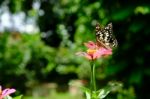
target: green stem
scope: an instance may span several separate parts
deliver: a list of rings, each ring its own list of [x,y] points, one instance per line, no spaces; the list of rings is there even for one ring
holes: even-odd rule
[[[93,92],[96,92],[96,86],[95,73],[95,61],[92,61],[91,64],[91,99],[92,99],[93,95]]]

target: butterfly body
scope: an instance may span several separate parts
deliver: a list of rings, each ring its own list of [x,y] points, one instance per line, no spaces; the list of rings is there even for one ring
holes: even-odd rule
[[[96,33],[96,41],[98,46],[101,47],[105,47],[107,49],[111,49],[117,47],[118,43],[116,39],[113,34],[112,25],[112,23],[110,23],[105,27],[101,27],[100,24],[97,23],[96,26],[96,31],[95,29]]]

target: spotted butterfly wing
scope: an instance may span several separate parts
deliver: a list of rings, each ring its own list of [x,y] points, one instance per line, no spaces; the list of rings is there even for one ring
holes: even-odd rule
[[[103,47],[108,48],[106,49],[111,49],[117,47],[118,44],[116,39],[113,34],[112,25],[112,23],[110,23],[105,27],[104,28],[100,26],[101,25],[97,23],[96,26],[96,37],[97,45]]]

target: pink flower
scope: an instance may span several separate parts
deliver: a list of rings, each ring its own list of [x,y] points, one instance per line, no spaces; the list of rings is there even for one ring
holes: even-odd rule
[[[4,97],[13,93],[17,90],[14,89],[7,88],[3,90],[2,91],[2,87],[0,85],[0,99],[3,99]]]
[[[103,47],[99,47],[96,45],[97,44],[91,41],[88,42],[83,44],[88,48],[86,52],[77,52],[76,55],[83,56],[90,60],[94,60],[99,58],[103,56],[110,55],[112,54],[112,50],[111,49],[107,49]]]

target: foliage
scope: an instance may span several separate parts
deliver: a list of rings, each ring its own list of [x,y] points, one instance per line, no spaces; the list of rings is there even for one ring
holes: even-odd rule
[[[3,99],[22,99],[22,95],[14,97],[9,96],[7,96]]]
[[[2,33],[4,34],[0,34],[0,70],[1,74],[0,79],[1,83],[7,82],[11,81],[11,79],[13,80],[12,84],[16,82],[18,80],[22,82],[27,82],[29,79],[29,81],[34,78],[34,80],[38,72],[39,75],[40,74],[47,72],[51,71],[54,67],[54,64],[50,63],[55,59],[52,58],[55,51],[54,50],[54,49],[47,46],[41,41],[39,33],[31,35],[30,34],[8,33]],[[45,65],[43,62],[40,61],[45,61]]]
[[[42,39],[49,45],[57,48],[57,55],[52,52],[56,50],[53,50],[46,47],[46,51],[43,52],[43,48],[39,47],[39,43],[34,45],[35,41],[31,39],[31,45],[29,44],[33,50],[29,47],[25,48],[22,44],[23,43],[19,44],[19,48],[17,47],[16,50],[9,48],[8,44],[13,42],[6,44],[7,38],[3,39],[0,43],[1,48],[0,55],[0,59],[3,60],[0,64],[0,68],[1,75],[5,75],[10,73],[16,75],[24,73],[24,69],[29,60],[32,63],[38,63],[35,65],[39,65],[40,60],[41,56],[47,59],[45,60],[56,62],[56,64],[53,63],[47,66],[44,70],[50,71],[52,67],[56,67],[56,71],[62,74],[69,74],[73,72],[77,73],[81,77],[87,77],[88,73],[88,63],[83,60],[85,59],[79,59],[72,55],[74,55],[75,50],[80,50],[78,47],[86,40],[94,39],[94,26],[97,20],[104,25],[109,22],[113,22],[114,33],[119,43],[119,46],[117,50],[115,50],[114,55],[108,60],[103,62],[100,60],[101,65],[105,70],[98,69],[99,73],[97,76],[100,81],[104,82],[109,79],[109,80],[114,79],[124,82],[126,87],[134,86],[136,92],[137,98],[150,98],[148,88],[150,82],[148,79],[150,75],[150,67],[148,67],[148,52],[150,51],[149,42],[150,30],[149,26],[150,8],[150,2],[147,0],[141,0],[137,1],[131,0],[124,1],[112,0],[95,0],[91,1],[87,0],[28,0],[11,0],[7,3],[9,8],[12,13],[16,13],[20,11],[24,11],[28,17],[33,17],[33,16],[37,18],[37,23],[41,31],[46,33],[48,36]],[[35,8],[31,5],[35,2],[39,2],[40,6],[39,10],[33,9]],[[54,59],[49,57],[57,56],[55,61],[52,60]],[[35,70],[37,72],[43,70],[39,68]],[[30,56],[31,50],[33,51],[33,56]],[[1,6],[3,2],[8,0],[4,0],[0,2]],[[7,79],[6,76],[1,76],[3,78]],[[48,50],[51,54],[46,54]],[[26,55],[25,59],[21,56]],[[16,45],[20,42],[15,42]],[[44,12],[42,14],[38,12]],[[30,36],[26,37],[30,39]],[[8,49],[2,49],[6,47]],[[4,57],[3,54],[7,54]],[[5,72],[6,68],[7,70],[9,71]],[[32,68],[38,67],[36,66]],[[8,68],[12,68],[8,70]],[[78,64],[83,63],[80,65]],[[21,50],[24,49],[24,51]]]

